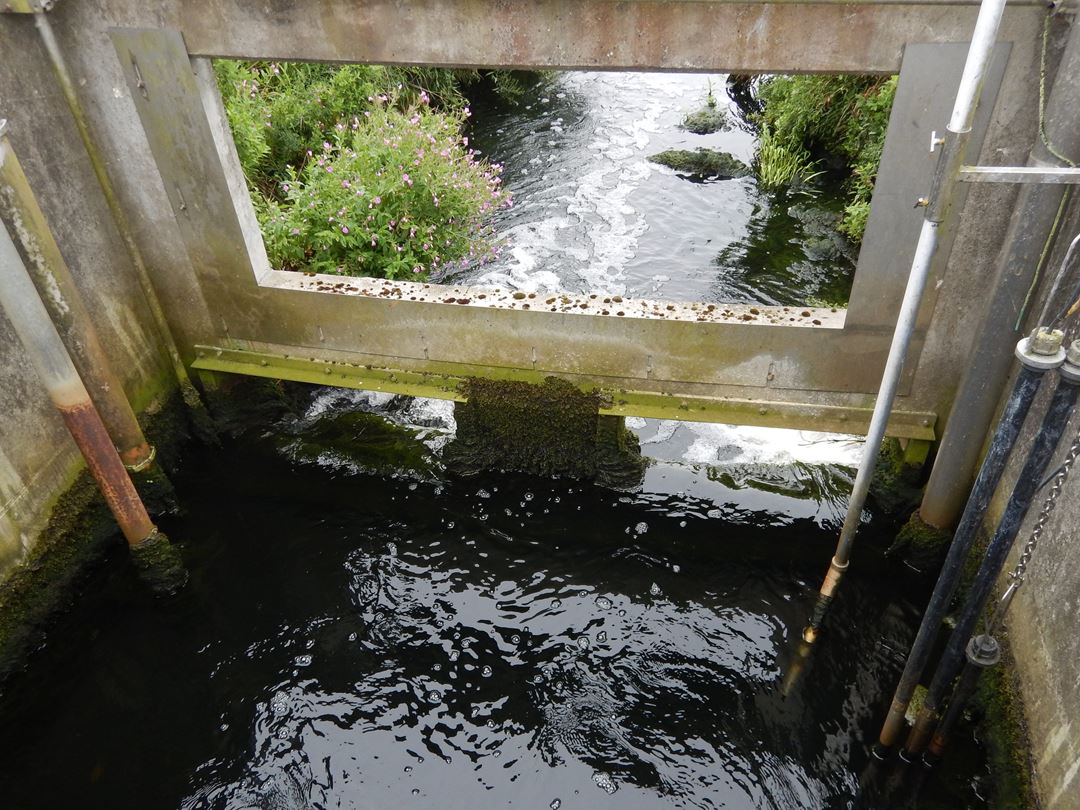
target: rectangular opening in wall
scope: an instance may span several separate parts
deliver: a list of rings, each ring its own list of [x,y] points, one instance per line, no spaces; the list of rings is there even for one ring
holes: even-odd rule
[[[624,298],[647,302],[691,302],[704,313],[738,304],[745,320],[758,319],[754,305],[797,308],[779,320],[842,326],[895,86],[895,78],[850,76],[745,77],[682,73],[496,71],[215,60],[214,70],[271,269],[308,274],[355,276],[502,290],[541,309],[558,309],[573,296],[601,314],[615,314]]]

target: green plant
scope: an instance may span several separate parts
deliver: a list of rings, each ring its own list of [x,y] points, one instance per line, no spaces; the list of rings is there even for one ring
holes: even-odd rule
[[[302,63],[217,61],[215,65],[219,86],[271,265],[281,269],[419,279],[447,263],[482,261],[494,252],[484,222],[498,207],[511,204],[509,196],[500,189],[500,168],[478,160],[461,133],[470,110],[458,87],[480,75],[473,71]]]
[[[809,153],[799,145],[793,146],[776,138],[768,128],[762,128],[759,148],[754,159],[754,168],[760,184],[763,188],[774,190],[783,187],[807,183],[821,174],[810,159]]]
[[[289,168],[275,198],[263,195],[256,206],[271,266],[327,273],[421,279],[447,262],[469,263],[487,258],[494,251],[483,223],[492,211],[510,203],[500,186],[500,167],[479,162],[459,132],[465,113],[436,112],[422,102],[402,112],[389,97],[374,108],[336,125],[332,138],[310,152],[302,169]]]
[[[790,155],[805,154],[808,162],[811,155],[822,155],[838,159],[847,170],[846,190],[848,202],[840,228],[856,242],[861,240],[883,146],[896,87],[896,77],[842,76],[777,76],[763,83],[758,92],[764,107],[756,119],[762,133],[762,149],[773,152],[758,159],[757,164],[778,176],[783,172],[769,168],[775,164],[790,165],[793,159]]]

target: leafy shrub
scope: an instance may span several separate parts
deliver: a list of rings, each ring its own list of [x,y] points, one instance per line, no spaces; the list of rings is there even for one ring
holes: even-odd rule
[[[467,147],[467,139],[459,134],[464,114],[437,113],[422,103],[400,112],[386,96],[374,109],[336,126],[333,137],[311,153],[301,170],[289,169],[280,185],[280,200],[265,196],[257,209],[272,266],[351,275],[376,275],[388,278],[426,278],[429,272],[446,263],[460,260],[463,266],[493,254],[482,223],[495,209],[510,203],[500,186],[499,167],[481,163]]]
[[[855,241],[861,240],[883,146],[896,87],[896,77],[842,76],[803,76],[774,77],[762,83],[757,91],[764,107],[758,117],[759,126],[767,136],[762,139],[763,146],[780,147],[793,154],[823,155],[841,159],[849,174],[847,185],[848,204],[840,227]],[[768,168],[771,159],[767,156],[757,164]]]
[[[457,82],[474,79],[470,70],[462,77],[447,70],[297,63],[246,63],[221,60],[215,63],[219,86],[272,266],[281,269],[419,279],[447,263],[482,261],[494,252],[483,221],[511,198],[500,189],[500,169],[477,159],[461,132],[469,112]]]

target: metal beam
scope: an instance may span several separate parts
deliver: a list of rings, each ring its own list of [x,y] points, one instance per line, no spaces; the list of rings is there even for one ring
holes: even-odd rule
[[[1035,166],[1015,167],[965,166],[960,169],[960,181],[967,182],[1009,183],[1030,184],[1080,184],[1080,168],[1060,168]]]
[[[422,397],[464,401],[461,386],[469,376],[538,383],[549,374],[521,369],[460,366],[455,372],[407,370],[261,351],[248,351],[201,345],[196,347],[195,369]],[[873,411],[868,407],[822,405],[761,399],[672,395],[653,391],[629,390],[605,386],[603,381],[571,376],[568,380],[584,390],[603,392],[607,404],[600,408],[602,414],[746,425],[857,434],[865,434]],[[895,437],[931,441],[935,439],[937,417],[935,413],[894,410],[888,424],[888,434]]]

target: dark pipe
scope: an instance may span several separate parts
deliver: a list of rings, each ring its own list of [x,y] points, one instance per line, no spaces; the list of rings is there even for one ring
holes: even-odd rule
[[[948,708],[933,735],[923,759],[925,765],[932,767],[941,759],[953,728],[973,695],[984,670],[997,664],[1001,657],[1000,648],[995,638],[988,635],[981,635],[971,639],[966,654],[967,659],[956,687],[950,700]]]
[[[908,759],[922,752],[940,716],[938,710],[960,666],[966,647],[1011,548],[1012,544],[1068,422],[1080,390],[1080,368],[1068,362],[1061,369],[1061,375],[1050,404],[996,531],[988,547],[967,600],[929,687],[928,695],[911,731],[905,747]]]
[[[898,684],[886,719],[881,730],[875,755],[882,757],[898,742],[908,706],[929,658],[941,624],[953,596],[962,570],[991,498],[1001,478],[1009,455],[1044,376],[1046,369],[1024,364],[1019,372],[994,434],[944,562]]]

